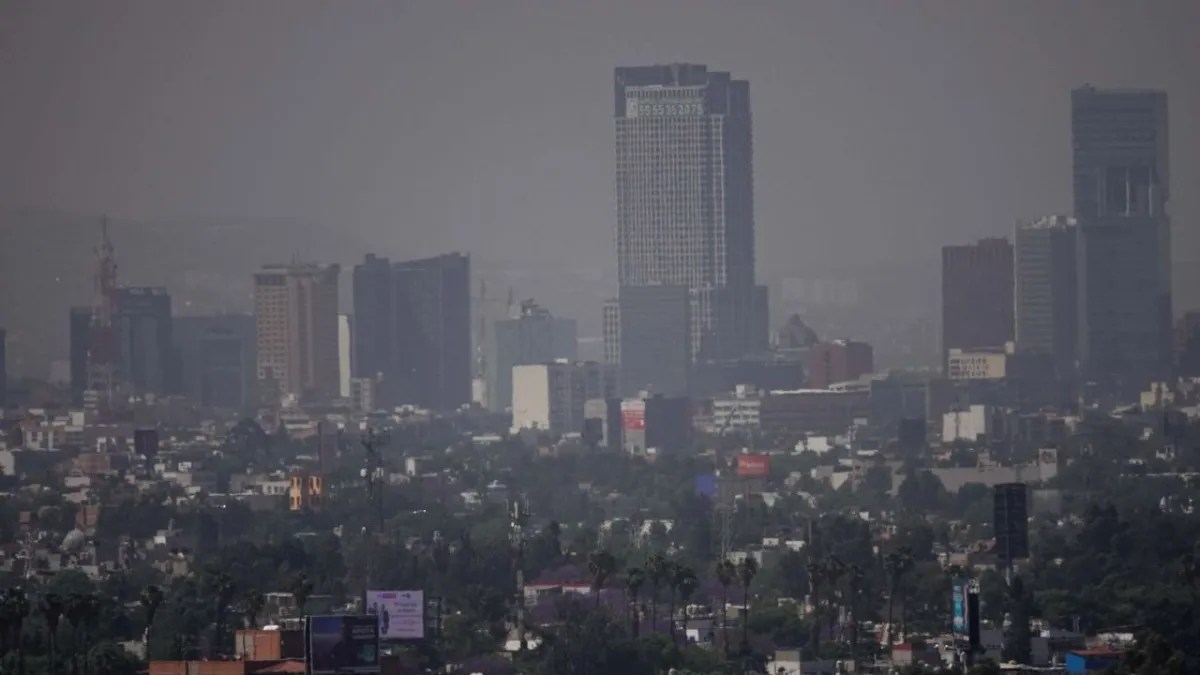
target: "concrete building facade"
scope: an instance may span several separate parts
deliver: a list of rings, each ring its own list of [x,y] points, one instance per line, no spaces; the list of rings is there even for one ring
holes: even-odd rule
[[[943,363],[951,348],[970,349],[1002,346],[1014,338],[1014,253],[1012,244],[1004,238],[988,238],[971,245],[942,247],[942,341]]]
[[[514,366],[545,363],[561,359],[574,361],[578,358],[577,339],[577,326],[575,320],[553,316],[549,311],[531,302],[521,304],[519,317],[497,321],[494,328],[494,357],[488,361],[489,393],[489,407],[496,412],[503,412],[512,405],[512,375]]]
[[[265,400],[277,401],[281,395],[334,398],[340,395],[338,355],[338,285],[339,269],[337,265],[294,264],[266,266],[255,275],[255,309],[257,374],[260,390]]]
[[[623,395],[632,396],[644,391],[671,396],[688,395],[692,364],[690,330],[692,305],[689,298],[689,289],[684,286],[625,286],[620,289],[620,385]]]
[[[1078,306],[1076,254],[1077,222],[1075,218],[1064,216],[1050,216],[1016,223],[1014,259],[1015,305],[1015,340],[1018,351],[1053,355],[1056,376],[1064,379],[1075,374],[1078,339]]]
[[[809,366],[807,384],[808,388],[823,389],[835,383],[855,380],[874,371],[873,350],[870,344],[844,339],[838,339],[828,342],[821,342],[809,348]]]

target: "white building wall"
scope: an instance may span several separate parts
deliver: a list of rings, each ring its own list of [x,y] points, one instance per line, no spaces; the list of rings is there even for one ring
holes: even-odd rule
[[[943,425],[942,440],[946,443],[951,443],[957,440],[972,442],[976,441],[979,436],[991,436],[993,412],[991,406],[979,405],[973,405],[965,410],[948,412],[943,415]]]
[[[551,365],[519,365],[513,367],[512,426],[513,430],[536,428],[549,431],[551,414],[550,373]]]

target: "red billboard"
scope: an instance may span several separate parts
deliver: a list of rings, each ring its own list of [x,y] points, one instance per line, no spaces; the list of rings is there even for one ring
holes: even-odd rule
[[[638,401],[622,401],[621,408],[622,430],[626,431],[645,431],[645,405],[644,401],[636,400]]]
[[[761,454],[743,454],[737,456],[737,461],[736,468],[738,476],[747,477],[765,478],[769,473],[769,460],[767,455]]]

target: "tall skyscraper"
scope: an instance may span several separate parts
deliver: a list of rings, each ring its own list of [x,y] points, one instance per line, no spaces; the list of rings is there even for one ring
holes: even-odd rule
[[[1085,375],[1112,393],[1134,393],[1150,380],[1165,376],[1170,370],[1172,321],[1171,292],[1170,222],[1165,208],[1169,197],[1168,120],[1167,93],[1157,90],[1107,90],[1086,86],[1072,91],[1072,125],[1074,208],[1078,220],[1079,358]]]
[[[339,396],[338,327],[338,283],[339,269],[338,265],[292,264],[265,267],[255,275],[255,300],[257,375],[264,400],[278,400],[278,395],[311,396],[328,399]]]
[[[171,297],[163,287],[124,287],[117,290],[114,329],[116,341],[117,381],[132,392],[163,394],[176,392],[178,388],[178,369],[174,343]]]
[[[256,405],[256,322],[253,316],[241,314],[175,317],[174,334],[180,357],[180,392],[202,405],[241,411]]]
[[[620,314],[621,320],[619,385],[624,396],[635,396],[642,391],[669,396],[685,396],[690,392],[691,358],[689,334],[691,324],[690,315],[689,288],[682,286],[625,286],[620,289]]]
[[[942,337],[943,365],[950,349],[957,348],[965,350],[1003,346],[1014,339],[1014,255],[1012,245],[1005,238],[988,238],[971,245],[942,247]]]
[[[1077,341],[1077,310],[1076,219],[1065,216],[1050,216],[1030,221],[1017,222],[1015,234],[1015,338],[1017,349],[1022,352],[1052,355],[1057,378],[1073,377],[1076,367]]]
[[[453,253],[426,259],[393,263],[385,258],[369,256],[354,270],[354,370],[357,376],[378,379],[378,399],[382,406],[412,404],[437,410],[452,410],[471,401],[470,265],[468,255]]]
[[[751,117],[748,82],[694,63],[616,68],[614,109],[616,142],[617,244],[619,280],[621,288],[654,285],[686,287],[690,295],[690,351],[696,360],[735,358],[757,348],[767,337],[754,334],[766,323],[754,316],[760,305],[756,300]],[[622,313],[622,323],[632,320]]]
[[[553,316],[549,311],[527,300],[521,304],[519,317],[495,322],[495,355],[489,362],[489,375],[490,407],[498,413],[507,409],[512,405],[513,366],[543,364],[562,359],[574,362],[577,358],[577,326],[575,320]]]
[[[602,323],[604,355],[604,360],[606,364],[616,368],[620,363],[620,307],[618,298],[610,298],[605,301],[603,306]]]

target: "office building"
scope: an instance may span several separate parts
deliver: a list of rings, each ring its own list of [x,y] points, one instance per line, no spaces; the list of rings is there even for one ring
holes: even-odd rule
[[[623,288],[655,285],[687,287],[691,302],[688,351],[697,360],[736,358],[765,345],[764,320],[754,316],[762,303],[755,285],[755,264],[751,117],[748,82],[694,63],[616,68],[614,112],[616,141],[617,243],[619,285]],[[628,326],[634,319],[621,312],[622,326]]]
[[[620,387],[624,396],[633,396],[643,391],[668,396],[685,396],[689,391],[691,362],[690,317],[691,306],[688,288],[683,286],[625,286],[620,289]]]
[[[950,349],[974,349],[990,347],[1000,347],[1013,340],[1014,330],[1014,257],[1012,245],[1005,238],[988,238],[971,245],[942,247],[942,340],[943,366]]]
[[[1078,226],[1079,360],[1084,375],[1109,393],[1130,394],[1140,391],[1146,383],[1163,377],[1169,372],[1172,320],[1170,241],[1170,222],[1165,208],[1169,198],[1168,105],[1166,92],[1142,90],[1107,90],[1086,86],[1072,91],[1072,132],[1074,205]]]
[[[1014,257],[1015,305],[1015,334],[1017,350],[1023,352],[1053,355],[1055,375],[1061,378],[1072,377],[1075,371],[1078,320],[1077,311],[1076,219],[1064,216],[1052,216],[1016,224]]]
[[[673,397],[654,395],[649,397],[626,398],[620,401],[621,429],[620,437],[623,449],[628,454],[655,457],[667,454],[688,453],[692,448],[694,415],[691,401],[686,397]]]
[[[542,364],[517,365],[512,368],[512,426],[514,430],[527,429],[540,429],[555,435],[584,432],[585,402],[594,399],[610,399],[615,393],[611,384],[610,369],[603,364],[592,362],[573,362],[564,359]]]
[[[426,259],[392,263],[388,259],[369,256],[354,271],[354,371],[358,377],[378,378],[378,406],[387,407],[409,404],[436,410],[452,410],[470,402],[472,397],[470,295],[470,267],[468,255],[453,253]]]
[[[519,316],[511,319],[497,321],[494,328],[495,348],[494,358],[489,360],[489,405],[494,412],[503,412],[512,405],[512,378],[514,366],[546,363],[561,359],[572,361],[577,360],[577,328],[575,320],[553,316],[549,311],[530,301],[521,303]]]
[[[117,343],[117,380],[132,392],[140,394],[150,393],[161,394],[173,393],[178,389],[177,363],[174,342],[171,298],[165,289],[154,287],[127,287],[117,289],[115,330]]]
[[[338,283],[339,269],[338,265],[294,264],[265,267],[255,275],[255,305],[257,376],[264,401],[277,403],[280,396],[330,399],[339,396],[338,329]]]
[[[866,343],[843,339],[817,343],[809,348],[809,366],[807,386],[814,389],[824,389],[835,383],[851,381],[874,371],[872,346]]]
[[[242,314],[176,317],[174,321],[174,334],[179,354],[181,393],[204,406],[234,410],[244,410],[256,406],[256,325],[254,316]]]

